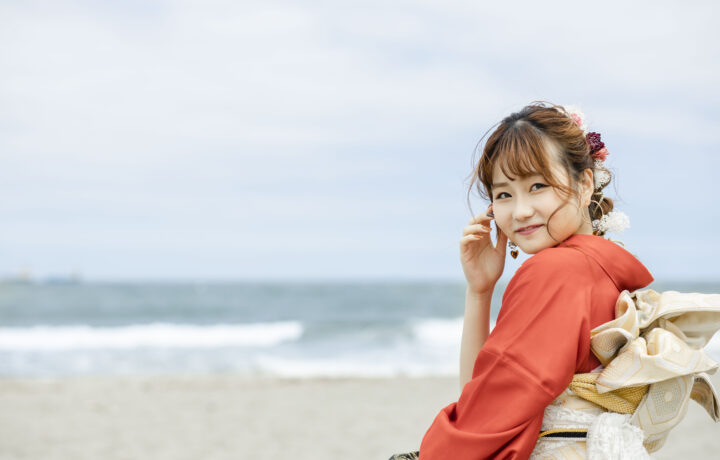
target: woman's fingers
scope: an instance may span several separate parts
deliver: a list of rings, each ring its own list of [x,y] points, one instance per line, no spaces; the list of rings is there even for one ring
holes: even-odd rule
[[[478,214],[472,218],[470,219],[469,223],[470,225],[475,224],[486,222],[491,220],[495,217],[492,214],[492,205],[490,205],[486,210],[486,211]],[[490,215],[487,214],[489,213]]]
[[[463,235],[467,235],[477,233],[479,232],[488,233],[491,231],[491,227],[489,225],[477,224],[472,224],[474,225],[469,225],[464,227],[463,231]]]
[[[460,246],[461,248],[479,241],[483,238],[483,236],[478,234],[471,234],[463,236],[460,240]]]
[[[470,225],[488,221],[492,220],[493,218],[488,216],[484,213],[477,215],[470,219],[469,223]]]

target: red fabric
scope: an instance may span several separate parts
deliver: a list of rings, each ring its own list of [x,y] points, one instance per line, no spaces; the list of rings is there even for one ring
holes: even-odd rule
[[[458,400],[442,409],[425,434],[420,445],[420,460],[528,459],[537,441],[544,410],[569,384],[575,373],[590,371],[601,364],[590,351],[590,330],[614,318],[614,308],[619,293],[625,289],[631,291],[645,287],[653,281],[653,277],[642,263],[620,245],[595,235],[575,234],[556,246],[542,250],[524,262],[507,285],[496,324],[476,359],[471,379],[464,387]]]

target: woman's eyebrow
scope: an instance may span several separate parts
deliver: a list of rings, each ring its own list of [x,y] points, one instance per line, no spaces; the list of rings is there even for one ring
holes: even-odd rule
[[[496,188],[509,185],[508,182],[499,182],[497,183],[493,183],[491,187]],[[542,178],[542,174],[536,173],[535,174],[525,175],[527,176],[522,176],[523,179],[537,176],[541,176]]]

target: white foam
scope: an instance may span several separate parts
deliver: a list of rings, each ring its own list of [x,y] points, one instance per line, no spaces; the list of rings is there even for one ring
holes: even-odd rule
[[[142,347],[175,348],[207,348],[233,346],[269,347],[283,342],[297,340],[302,336],[303,330],[302,324],[297,321],[268,323],[200,325],[189,325],[162,323],[157,323],[119,327],[61,326],[38,326],[23,328],[0,328],[0,350],[41,350],[46,351],[80,349],[126,349]]]
[[[463,317],[449,319],[440,319],[434,318],[417,321],[412,328],[414,337],[420,342],[424,344],[436,346],[454,346],[460,344],[463,325]]]
[[[357,349],[335,349],[325,350],[322,356],[303,355],[293,356],[278,355],[271,351],[262,351],[253,357],[253,363],[250,367],[254,373],[276,376],[289,377],[383,377],[406,376],[416,377],[433,376],[456,376],[459,371],[459,355],[463,321],[463,317],[457,318],[431,318],[414,320],[411,325],[412,336],[385,346]]]

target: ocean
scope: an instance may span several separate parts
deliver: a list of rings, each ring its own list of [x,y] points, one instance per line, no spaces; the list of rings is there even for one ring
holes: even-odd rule
[[[341,283],[88,283],[0,283],[0,377],[49,377],[87,375],[129,375],[238,373],[250,376],[308,377],[457,376],[465,290],[464,283],[438,282],[355,282]],[[659,291],[670,289],[686,292],[720,293],[720,283],[654,283],[649,287]],[[720,333],[705,347],[713,358],[720,361]],[[491,311],[492,325],[497,315],[504,286],[497,286]]]

